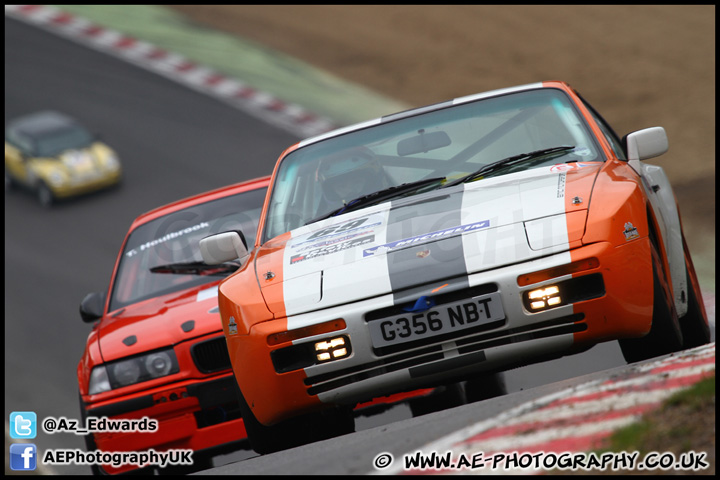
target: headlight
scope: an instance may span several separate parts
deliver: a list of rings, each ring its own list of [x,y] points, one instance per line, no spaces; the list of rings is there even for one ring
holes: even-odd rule
[[[551,285],[546,287],[530,291],[526,293],[526,305],[529,305],[531,311],[538,311],[553,307],[560,306],[563,302],[560,293],[559,287],[556,285]]]
[[[89,394],[95,394],[100,393],[111,390],[110,384],[105,366],[99,366],[94,368],[91,373],[89,385]]]
[[[173,352],[171,351],[164,351],[151,354],[146,357],[144,362],[146,370],[148,371],[153,378],[169,375],[174,365],[173,360],[170,356]]]
[[[90,383],[90,394],[98,393],[150,380],[179,372],[179,365],[173,349],[166,349],[109,363],[104,366],[97,367],[92,371]]]
[[[49,180],[51,184],[58,186],[62,185],[66,181],[65,176],[61,173],[57,171],[52,171],[48,176],[48,180]]]
[[[347,357],[350,353],[350,343],[348,337],[344,336],[338,337],[323,341],[317,342],[314,345],[317,362],[326,362]]]
[[[140,365],[135,359],[130,359],[112,364],[109,368],[112,378],[121,386],[130,385],[138,382],[140,377],[141,371]]]
[[[108,154],[105,160],[105,165],[108,170],[118,170],[120,167],[120,163],[117,156],[115,154],[111,153],[109,154]]]

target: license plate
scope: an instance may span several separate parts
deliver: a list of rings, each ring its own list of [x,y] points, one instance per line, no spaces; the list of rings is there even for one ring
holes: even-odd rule
[[[371,340],[374,347],[382,347],[419,340],[462,330],[504,319],[504,315],[499,292],[475,297],[452,303],[436,306],[424,312],[414,312],[369,322]]]

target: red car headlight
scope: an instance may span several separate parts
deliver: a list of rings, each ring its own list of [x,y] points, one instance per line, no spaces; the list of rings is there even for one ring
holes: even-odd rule
[[[89,394],[94,394],[139,383],[179,372],[179,365],[174,351],[170,348],[112,362],[95,367],[91,374],[89,389]]]

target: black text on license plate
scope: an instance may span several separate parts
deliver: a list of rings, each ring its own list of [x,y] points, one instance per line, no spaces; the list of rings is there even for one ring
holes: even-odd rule
[[[374,347],[380,347],[413,341],[461,330],[503,319],[504,315],[499,292],[449,304],[434,307],[424,312],[410,312],[406,314],[375,321],[369,323],[371,339]]]

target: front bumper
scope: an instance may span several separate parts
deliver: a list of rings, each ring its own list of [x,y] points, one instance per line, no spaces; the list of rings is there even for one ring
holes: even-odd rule
[[[652,314],[652,270],[649,239],[641,238],[617,247],[607,243],[597,243],[566,252],[457,279],[448,279],[448,287],[442,290],[448,298],[435,297],[437,305],[465,296],[497,294],[502,304],[504,318],[474,328],[391,347],[373,347],[369,323],[391,316],[404,298],[410,305],[434,285],[420,285],[409,290],[284,319],[255,324],[248,335],[228,335],[228,347],[240,387],[259,421],[268,424],[331,404],[353,405],[379,396],[471,378],[485,372],[499,371],[579,351],[600,342],[645,335],[649,330]],[[535,313],[529,312],[521,299],[526,291],[559,282],[575,285],[577,293],[570,303]],[[326,334],[294,340],[291,344],[269,345],[268,336],[299,325],[303,326],[331,321],[340,318],[344,320],[346,328]],[[349,339],[352,353],[344,359],[316,363],[312,346],[317,342],[339,336]],[[522,275],[555,268],[586,259],[597,259],[593,268],[520,286],[517,279]],[[253,365],[253,370],[243,369],[242,365]]]
[[[156,450],[161,451],[171,449],[190,449],[195,451],[219,449],[228,444],[246,439],[247,435],[240,414],[237,398],[237,386],[231,374],[227,373],[211,380],[200,382],[181,382],[150,391],[142,395],[119,399],[99,405],[90,405],[87,409],[87,416],[133,419],[148,417],[158,421],[158,429],[153,432],[116,432],[94,433],[94,440],[98,450],[107,452]],[[102,468],[109,473],[120,473],[137,468],[132,466],[114,468],[106,465]]]
[[[92,178],[83,179],[79,179],[60,185],[53,185],[48,182],[55,198],[67,198],[85,194],[104,189],[109,188],[120,183],[123,174],[119,171],[114,173],[104,175]]]

